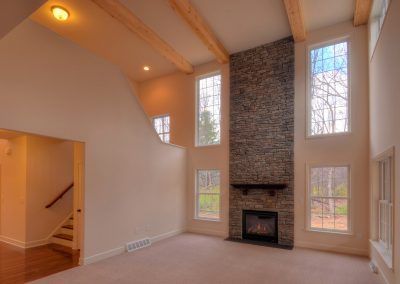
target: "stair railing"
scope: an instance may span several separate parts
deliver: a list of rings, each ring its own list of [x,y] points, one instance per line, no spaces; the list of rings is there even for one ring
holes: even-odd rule
[[[67,193],[74,185],[74,183],[72,183],[63,191],[51,202],[47,205],[46,204],[45,208],[49,208],[51,207]]]

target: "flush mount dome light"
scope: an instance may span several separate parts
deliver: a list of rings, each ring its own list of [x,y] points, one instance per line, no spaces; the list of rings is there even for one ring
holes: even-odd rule
[[[144,65],[143,70],[148,71],[150,70],[150,67],[149,66],[145,66]]]
[[[69,14],[68,10],[63,7],[59,6],[52,6],[51,9],[53,15],[57,20],[61,21],[65,21],[69,18]]]

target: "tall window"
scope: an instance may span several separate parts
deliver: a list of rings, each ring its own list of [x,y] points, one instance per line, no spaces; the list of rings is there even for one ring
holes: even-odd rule
[[[340,42],[311,49],[309,55],[310,68],[309,73],[310,79],[309,108],[308,120],[309,118],[309,125],[308,134],[312,136],[317,135],[322,135],[348,132],[350,127],[349,114],[349,64],[348,49],[349,45],[347,41],[340,41]]]
[[[220,132],[221,110],[221,74],[214,74],[208,76],[199,78],[197,81],[197,136],[196,146],[202,146],[211,145],[220,143]]]
[[[162,116],[154,117],[153,119],[153,123],[154,127],[160,138],[163,142],[168,143],[170,142],[170,116],[168,115],[164,115]]]
[[[383,160],[379,161],[379,242],[382,246],[385,252],[390,256],[392,255],[393,241],[393,204],[392,167],[392,157],[385,157]]]
[[[371,58],[375,49],[380,33],[382,29],[389,6],[390,2],[390,0],[374,0],[373,3],[369,25],[370,41],[369,40],[370,46],[369,44],[370,58]]]
[[[345,166],[341,166],[337,167],[310,167],[309,187],[310,219],[309,218],[310,229],[322,231],[332,231],[345,232],[349,231],[349,167]]]
[[[220,170],[197,170],[197,174],[196,199],[196,218],[202,219],[219,220],[220,218],[220,192],[221,194],[220,185]]]

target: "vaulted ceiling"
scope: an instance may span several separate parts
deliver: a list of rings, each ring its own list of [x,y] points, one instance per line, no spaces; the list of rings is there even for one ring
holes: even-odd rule
[[[131,78],[139,82],[178,71],[179,68],[143,39],[118,20],[118,15],[113,17],[98,4],[109,0],[50,0],[32,15],[31,19],[116,64]],[[191,0],[190,2],[207,25],[215,37],[230,54],[244,50],[288,36],[292,34],[284,2],[296,3],[300,0]],[[118,3],[125,7],[153,31],[173,50],[194,67],[201,64],[215,60],[215,52],[210,51],[201,39],[179,13],[172,8],[171,0],[119,0]],[[305,31],[310,31],[353,19],[356,0],[303,0],[302,5]],[[52,17],[50,7],[54,5],[60,5],[68,9],[70,13],[70,19],[65,22],[58,22]],[[150,66],[151,70],[147,72],[143,71],[143,66]]]

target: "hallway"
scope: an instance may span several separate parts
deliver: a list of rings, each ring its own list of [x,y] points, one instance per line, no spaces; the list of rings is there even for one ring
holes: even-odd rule
[[[31,281],[68,269],[78,266],[79,253],[72,254],[72,249],[70,252],[68,249],[58,245],[52,244],[33,248],[25,249],[20,248],[0,242],[0,283],[5,284],[17,284]]]

